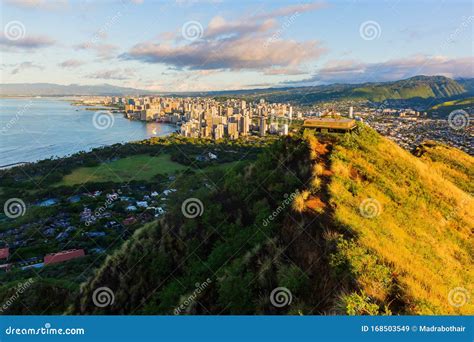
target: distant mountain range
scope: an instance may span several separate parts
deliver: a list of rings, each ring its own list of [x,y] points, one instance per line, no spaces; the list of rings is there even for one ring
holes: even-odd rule
[[[74,95],[112,95],[116,96],[123,95],[146,95],[154,93],[147,90],[142,90],[133,88],[113,86],[109,84],[97,85],[79,85],[75,84],[67,85],[63,85],[48,83],[12,83],[10,84],[0,84],[0,96],[63,96],[65,95],[69,96]]]
[[[189,96],[242,97],[250,99],[263,98],[272,102],[290,102],[301,105],[309,105],[321,101],[350,100],[367,100],[375,102],[382,102],[386,100],[418,100],[455,98],[461,96],[472,96],[474,92],[474,79],[461,79],[455,80],[442,76],[416,76],[408,79],[398,81],[356,84],[336,84],[315,86],[256,89],[222,91],[174,93],[170,92],[161,92],[160,94],[183,96]],[[46,83],[39,83],[29,84],[0,84],[0,96],[31,96],[35,95],[49,96],[72,95],[150,95],[159,93],[146,90],[115,86],[107,84],[90,86],[82,85],[62,85]]]
[[[335,84],[310,87],[292,87],[250,90],[222,92],[214,93],[218,96],[224,96],[239,95],[250,99],[261,97],[273,102],[290,102],[302,105],[309,105],[321,101],[354,100],[367,100],[375,102],[382,102],[386,100],[416,100],[421,101],[429,99],[444,99],[472,94],[474,94],[474,79],[469,79],[455,80],[441,76],[418,76],[399,81],[356,84]]]

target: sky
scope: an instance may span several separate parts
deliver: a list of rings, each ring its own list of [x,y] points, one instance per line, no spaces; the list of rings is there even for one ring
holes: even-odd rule
[[[180,91],[221,90],[288,86],[389,81],[407,78],[416,75],[442,75],[455,78],[474,77],[474,17],[473,2],[469,0],[387,0],[316,1],[207,1],[185,0],[166,1],[148,0],[1,0],[0,63],[1,83],[109,84],[158,91]]]

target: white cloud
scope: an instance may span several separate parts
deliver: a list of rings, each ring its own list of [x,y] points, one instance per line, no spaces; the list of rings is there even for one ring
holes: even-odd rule
[[[0,46],[1,46],[8,51],[12,52],[19,51],[32,50],[51,46],[55,44],[55,41],[51,38],[44,36],[25,35],[25,36],[18,39],[12,39],[7,36],[3,33],[0,32]]]
[[[85,64],[83,61],[81,61],[74,59],[68,59],[70,60],[65,60],[57,65],[63,68],[76,68]]]
[[[67,7],[69,4],[67,0],[4,0],[6,4],[26,9],[38,9],[51,10],[55,10]]]
[[[335,83],[339,82],[348,83],[356,83],[386,81],[391,81],[403,79],[418,75],[441,75],[452,78],[463,77],[474,77],[474,65],[471,57],[459,58],[450,58],[443,56],[432,56],[419,55],[406,58],[394,59],[383,62],[371,63],[365,63],[360,61],[348,60],[330,62],[316,72],[311,78],[301,81],[303,83]]]
[[[204,30],[201,24],[196,22],[193,28],[203,32],[191,32],[195,34],[189,43],[182,37],[174,35],[175,41],[162,43],[150,41],[137,44],[119,58],[127,60],[136,60],[147,63],[158,63],[181,69],[196,70],[264,70],[264,74],[301,74],[300,68],[303,62],[318,58],[325,50],[317,40],[299,41],[281,38],[282,30],[276,31],[278,24],[277,18],[282,16],[299,14],[305,12],[318,9],[324,7],[320,2],[307,4],[290,6],[245,18],[229,21],[219,16],[212,18]],[[170,39],[172,35],[168,33],[160,36]]]
[[[93,51],[99,58],[104,59],[110,59],[114,57],[115,57],[116,53],[118,50],[118,46],[111,44],[101,43],[89,42],[85,42],[87,43],[83,43],[75,45],[74,47],[76,50],[80,50]]]
[[[135,70],[128,68],[124,68],[126,69],[115,69],[99,71],[90,74],[85,77],[89,78],[94,79],[117,80],[127,80],[132,78],[135,77]]]
[[[14,75],[22,72],[26,70],[31,69],[43,70],[44,68],[43,66],[35,64],[32,62],[22,62],[21,64],[15,65],[11,72],[12,75]]]

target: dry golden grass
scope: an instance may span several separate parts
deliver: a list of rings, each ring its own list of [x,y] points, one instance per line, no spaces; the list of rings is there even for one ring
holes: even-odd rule
[[[436,151],[436,157],[429,153],[417,158],[387,139],[379,138],[367,127],[348,144],[336,144],[332,156],[332,170],[334,174],[329,189],[335,210],[335,219],[355,234],[357,243],[377,255],[395,274],[408,312],[414,314],[473,314],[474,281],[472,262],[473,258],[472,229],[474,225],[474,202],[472,196],[466,192],[472,182],[473,158],[460,151],[443,147]],[[463,288],[471,295],[471,300],[458,307],[451,305],[448,296],[454,288]],[[374,199],[378,205],[378,215],[369,219],[361,215],[360,206],[366,199]],[[359,279],[359,284],[367,293],[376,295],[369,282]],[[350,177],[356,173],[359,177]]]

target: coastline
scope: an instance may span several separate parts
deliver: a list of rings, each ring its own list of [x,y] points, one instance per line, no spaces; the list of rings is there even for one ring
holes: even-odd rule
[[[2,103],[2,111],[0,118],[0,122],[5,128],[1,138],[0,159],[0,169],[6,169],[53,158],[62,158],[81,152],[89,152],[97,148],[143,140],[153,137],[167,136],[177,131],[176,126],[164,123],[150,123],[128,120],[121,112],[117,112],[117,108],[111,107],[106,109],[111,115],[111,121],[105,129],[94,118],[93,106],[79,106],[72,104],[77,100],[73,97],[34,97],[8,98],[4,97],[0,99]]]

